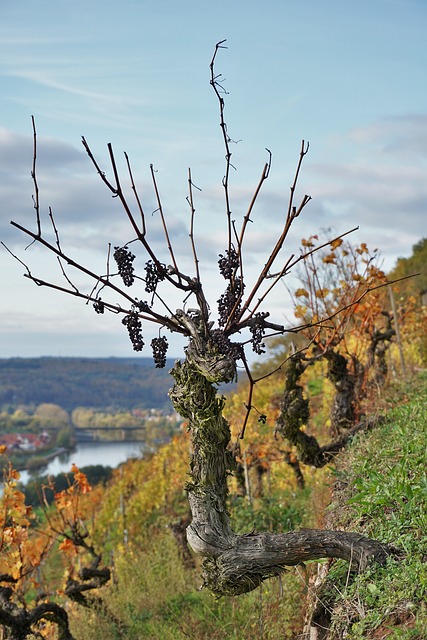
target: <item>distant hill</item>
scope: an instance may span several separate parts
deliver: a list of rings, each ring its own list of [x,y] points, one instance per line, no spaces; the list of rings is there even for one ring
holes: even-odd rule
[[[171,404],[167,394],[169,389],[173,384],[173,379],[168,372],[173,365],[173,360],[169,361],[164,369],[156,369],[151,358],[77,358],[43,357],[41,358],[20,358],[0,359],[0,406],[26,404],[54,403],[69,411],[79,406],[98,408],[170,408]]]

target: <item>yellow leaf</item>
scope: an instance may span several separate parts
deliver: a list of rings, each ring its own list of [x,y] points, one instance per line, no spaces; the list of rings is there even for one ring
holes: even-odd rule
[[[309,295],[308,291],[306,289],[302,288],[298,288],[295,292],[294,295],[297,297],[308,297]]]
[[[321,288],[321,289],[316,290],[315,294],[317,298],[325,298],[329,293],[329,289],[325,288]]]
[[[307,311],[307,306],[297,305],[295,307],[294,314],[296,318],[304,318],[305,315]]]
[[[332,250],[334,250],[339,247],[343,244],[343,240],[342,238],[338,238],[330,242],[330,247],[331,245]]]
[[[304,239],[304,237],[301,241],[301,245],[304,247],[311,248],[315,246],[313,239],[318,239],[318,235],[314,235],[309,238],[310,239]]]

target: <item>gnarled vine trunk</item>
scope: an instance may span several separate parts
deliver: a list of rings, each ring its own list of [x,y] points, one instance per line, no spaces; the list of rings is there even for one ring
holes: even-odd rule
[[[4,637],[8,640],[24,640],[28,637],[33,635],[33,625],[45,619],[52,621],[58,626],[58,640],[76,640],[69,630],[68,615],[64,608],[55,603],[49,602],[39,604],[32,609],[27,609],[26,607],[15,604],[12,599],[13,595],[13,590],[8,587],[0,587],[0,625],[4,626],[6,635]]]
[[[188,542],[194,551],[204,557],[204,585],[218,596],[237,595],[256,589],[266,578],[279,575],[285,567],[325,557],[342,558],[350,562],[354,569],[361,570],[373,559],[383,564],[390,551],[387,546],[354,533],[305,529],[284,534],[256,533],[237,535],[232,531],[227,506],[227,476],[233,471],[234,457],[229,450],[230,433],[229,426],[222,414],[225,398],[217,396],[216,384],[230,381],[235,374],[235,363],[232,358],[220,353],[208,342],[191,340],[184,363],[177,362],[171,372],[176,382],[170,394],[174,407],[188,422],[193,448],[190,464],[191,479],[187,486],[192,519],[187,529]]]

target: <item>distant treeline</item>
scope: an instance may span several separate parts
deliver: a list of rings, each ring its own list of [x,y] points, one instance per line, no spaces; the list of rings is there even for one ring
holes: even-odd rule
[[[173,365],[173,360],[169,361],[164,369],[156,369],[151,358],[108,358],[102,359],[82,358],[41,357],[43,358],[20,358],[0,359],[0,407],[15,407],[19,405],[38,405],[42,403],[52,403],[62,407],[69,412],[80,406],[99,408],[109,407],[115,409],[150,408],[167,409],[172,407],[167,392],[174,382],[168,372]]]
[[[26,485],[19,484],[19,489],[25,493],[26,504],[35,508],[39,507],[42,502],[51,504],[53,500],[54,494],[68,488],[72,482],[72,474],[61,473],[55,476],[38,476],[29,480]],[[90,485],[94,486],[100,483],[106,484],[111,478],[113,471],[111,467],[99,465],[92,465],[80,468],[80,471],[84,472]],[[42,489],[50,486],[54,487],[54,489]]]

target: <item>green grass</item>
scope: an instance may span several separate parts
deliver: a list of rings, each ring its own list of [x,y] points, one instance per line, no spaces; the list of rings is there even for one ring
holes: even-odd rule
[[[292,640],[295,636],[295,624],[298,620],[302,602],[302,584],[300,578],[293,572],[284,575],[282,581],[271,580],[260,589],[240,597],[216,599],[205,590],[200,590],[200,570],[190,571],[185,569],[172,534],[166,530],[146,539],[140,547],[123,548],[115,555],[113,583],[99,592],[104,602],[96,609],[86,610],[74,609],[71,616],[72,629],[75,637],[81,640],[196,640],[259,640]]]
[[[340,489],[335,503],[331,505],[333,527],[354,530],[399,548],[405,556],[401,559],[390,558],[385,567],[373,566],[353,579],[348,573],[348,566],[339,562],[335,563],[328,577],[324,595],[333,611],[330,639],[358,640],[376,638],[427,639],[427,523],[427,376],[423,375],[408,388],[405,402],[394,408],[388,415],[386,423],[369,434],[358,437],[338,468],[337,476]]]

